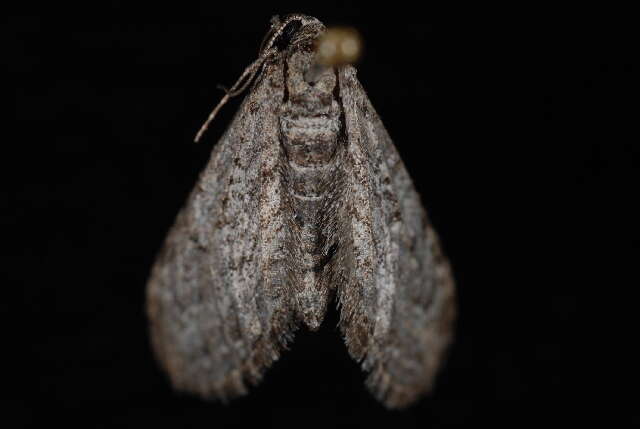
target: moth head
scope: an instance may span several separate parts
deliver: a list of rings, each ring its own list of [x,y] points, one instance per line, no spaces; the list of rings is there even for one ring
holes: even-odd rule
[[[290,14],[281,18],[275,15],[271,21],[271,27],[264,39],[260,49],[260,54],[263,55],[269,52],[282,52],[292,47],[313,42],[325,31],[324,25],[316,18],[301,14]]]

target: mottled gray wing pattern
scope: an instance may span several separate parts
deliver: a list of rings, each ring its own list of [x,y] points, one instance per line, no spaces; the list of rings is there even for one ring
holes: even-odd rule
[[[354,67],[346,66],[339,70],[339,88],[344,110],[347,140],[345,171],[346,179],[345,206],[341,229],[344,237],[342,255],[350,259],[342,276],[345,280],[337,286],[341,309],[341,326],[350,354],[356,359],[363,360],[363,368],[370,372],[366,382],[376,397],[390,407],[401,407],[409,404],[420,394],[430,389],[444,352],[451,339],[455,314],[453,281],[448,263],[442,255],[436,234],[429,224],[426,214],[409,176],[388,134],[356,77]]]
[[[250,95],[246,98],[228,130],[218,143],[206,168],[176,221],[152,271],[148,289],[148,310],[151,322],[152,343],[159,359],[168,372],[175,387],[205,396],[226,398],[246,393],[245,381],[257,382],[263,372],[278,356],[280,350],[291,338],[295,325],[289,292],[290,276],[287,269],[291,228],[285,225],[289,217],[280,214],[284,203],[281,168],[281,158],[276,110],[283,98],[282,61],[266,65]]]

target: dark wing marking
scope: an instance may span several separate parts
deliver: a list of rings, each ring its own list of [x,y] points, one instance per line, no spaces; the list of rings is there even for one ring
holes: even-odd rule
[[[287,217],[283,216],[282,158],[276,111],[283,98],[283,65],[279,62],[265,65],[265,69],[249,96],[245,100],[230,126],[215,148],[208,164],[168,236],[163,249],[153,269],[148,286],[148,311],[151,321],[152,342],[157,356],[169,374],[175,387],[209,397],[226,398],[246,393],[245,381],[257,382],[265,368],[278,358],[280,349],[291,339],[295,326],[289,290],[291,281],[287,266],[290,236]]]
[[[344,280],[337,288],[341,307],[341,326],[350,354],[357,360],[363,359],[363,368],[370,372],[367,383],[375,396],[389,407],[404,407],[430,389],[444,353],[451,339],[455,314],[453,281],[448,263],[442,254],[436,234],[430,224],[409,176],[388,134],[356,77],[354,67],[346,66],[339,70],[340,96],[343,104],[347,139],[345,171],[347,184],[345,203],[347,207],[341,228],[346,238],[343,246],[344,258],[350,259],[343,274]]]

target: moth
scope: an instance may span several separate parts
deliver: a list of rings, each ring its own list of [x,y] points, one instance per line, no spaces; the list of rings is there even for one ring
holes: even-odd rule
[[[223,400],[246,394],[292,340],[295,332],[302,324],[312,331],[318,329],[330,303],[336,298],[340,313],[339,325],[349,353],[368,372],[367,387],[388,408],[406,407],[431,388],[452,336],[455,313],[455,293],[451,270],[403,162],[350,64],[319,64],[318,40],[328,33],[320,20],[299,13],[273,19],[256,61],[250,65],[212,113],[210,120],[225,101],[251,87],[234,119],[216,146],[208,163],[175,222],[152,269],[146,294],[153,349],[176,389]]]

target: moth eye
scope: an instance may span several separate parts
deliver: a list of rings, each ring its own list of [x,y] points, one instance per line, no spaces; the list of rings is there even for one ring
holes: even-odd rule
[[[303,23],[299,20],[295,20],[288,23],[284,28],[281,33],[276,39],[273,44],[279,51],[283,50],[288,46],[296,32],[299,30]]]
[[[321,64],[329,66],[335,66],[353,63],[357,61],[360,57],[362,52],[362,40],[357,30],[350,28],[344,28],[338,27],[329,29],[317,40],[316,50],[317,56],[316,61]]]

